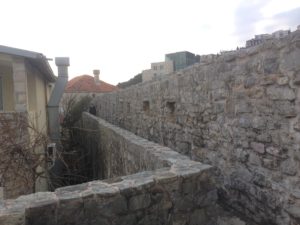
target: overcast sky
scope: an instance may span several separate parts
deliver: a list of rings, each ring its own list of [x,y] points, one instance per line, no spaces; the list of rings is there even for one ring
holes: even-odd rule
[[[294,0],[201,0],[53,0],[49,1],[43,0],[8,0],[2,2],[0,15],[1,25],[0,44],[34,51],[41,52],[49,58],[53,58],[57,56],[69,56],[71,63],[69,73],[71,78],[83,74],[92,74],[93,69],[101,69],[100,79],[113,84],[128,80],[145,69],[150,68],[150,62],[164,61],[164,55],[168,53],[187,50],[197,54],[217,53],[221,50],[231,50],[244,45],[246,40],[251,38],[256,34],[270,32],[280,29],[288,29],[295,30],[300,23],[300,0]],[[55,74],[57,68],[53,67]]]

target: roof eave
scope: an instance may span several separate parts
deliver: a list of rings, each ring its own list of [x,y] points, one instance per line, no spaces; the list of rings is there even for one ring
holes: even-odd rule
[[[23,57],[29,59],[29,61],[33,62],[34,66],[36,66],[49,82],[55,82],[57,77],[54,74],[52,69],[49,64],[47,59],[43,54],[31,51],[16,48],[0,45],[0,53]]]

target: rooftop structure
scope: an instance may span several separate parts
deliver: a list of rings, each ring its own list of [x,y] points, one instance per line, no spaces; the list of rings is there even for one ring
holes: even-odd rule
[[[65,92],[68,93],[72,92],[77,93],[99,93],[110,92],[118,89],[116,86],[112,85],[101,80],[99,78],[88,75],[82,75],[74,78],[69,81],[66,87]]]
[[[165,56],[166,61],[169,60],[173,61],[174,65],[174,71],[176,71],[184,68],[193,64],[200,61],[200,56],[196,56],[196,55],[190,52],[186,51],[181,51],[183,52],[178,52],[167,54]]]
[[[261,44],[266,41],[271,39],[274,38],[278,39],[283,38],[290,34],[292,32],[289,30],[280,30],[276,31],[271,34],[264,34],[254,35],[256,36],[252,39],[246,41],[246,47],[248,47],[255,46]]]

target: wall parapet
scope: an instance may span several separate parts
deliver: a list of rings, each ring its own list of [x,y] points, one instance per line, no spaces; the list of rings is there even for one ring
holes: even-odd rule
[[[85,225],[100,224],[106,225],[119,224],[133,225],[138,224],[176,224],[180,223],[197,224],[212,224],[216,219],[214,211],[217,196],[214,177],[214,167],[193,161],[168,148],[143,139],[129,132],[117,127],[89,114],[85,113],[83,116],[84,132],[89,132],[95,128],[88,129],[90,124],[97,125],[99,132],[95,138],[100,138],[102,143],[108,140],[109,145],[111,140],[120,141],[125,145],[126,142],[139,146],[133,150],[142,152],[137,156],[147,156],[150,165],[150,160],[161,161],[155,170],[141,171],[134,174],[116,177],[112,176],[105,180],[97,180],[77,185],[60,188],[53,192],[42,192],[20,197],[14,200],[8,200],[0,202],[0,224],[14,225],[63,224],[81,224]],[[111,139],[103,139],[103,135],[112,135]]]

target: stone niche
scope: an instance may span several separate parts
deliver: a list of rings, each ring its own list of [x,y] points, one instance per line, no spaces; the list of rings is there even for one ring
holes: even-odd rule
[[[7,200],[0,203],[0,224],[11,225],[51,225],[55,224],[102,225],[124,224],[129,225],[143,224],[148,225],[187,224],[204,225],[215,224],[217,219],[215,210],[216,206],[217,194],[215,186],[215,171],[213,167],[194,161],[168,148],[146,140],[115,126],[85,112],[82,119],[82,129],[87,133],[82,133],[82,141],[88,148],[93,147],[98,153],[95,163],[101,156],[102,158],[99,162],[103,164],[99,169],[99,174],[107,179],[93,181],[77,185],[60,188],[53,192],[43,192],[22,196],[14,200]]]

